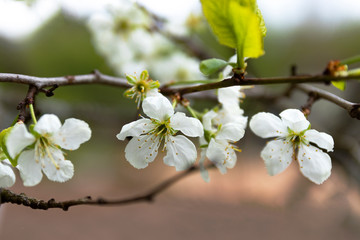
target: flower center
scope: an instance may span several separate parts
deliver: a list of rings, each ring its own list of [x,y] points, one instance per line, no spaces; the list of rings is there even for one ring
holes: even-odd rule
[[[55,160],[51,150],[51,148],[56,148],[56,146],[50,143],[50,141],[45,137],[41,136],[38,140],[35,146],[35,160],[37,163],[41,162],[43,168],[44,167],[45,167],[43,159],[47,157],[56,168],[58,171],[60,168],[56,161]]]

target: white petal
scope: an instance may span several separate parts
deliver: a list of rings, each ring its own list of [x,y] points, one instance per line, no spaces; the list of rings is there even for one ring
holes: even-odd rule
[[[298,156],[298,161],[300,166],[300,170],[303,174],[303,175],[316,184],[320,184],[324,182],[330,176],[332,167],[331,160],[328,154],[325,153],[321,150],[315,147],[310,145],[306,146],[307,145],[301,145],[299,149]]]
[[[305,139],[311,142],[316,144],[319,147],[325,149],[329,152],[329,151],[333,151],[334,143],[334,141],[332,137],[328,134],[321,132],[319,132],[313,129],[306,131],[304,135]]]
[[[305,121],[306,119],[304,115],[300,110],[296,109],[287,109],[283,111],[282,111],[279,115],[282,119],[290,122],[295,123],[301,121]]]
[[[243,115],[243,111],[240,107],[236,106],[236,107],[227,108],[223,108],[218,111],[217,114],[213,120],[213,123],[217,124],[215,125],[225,124],[230,122],[234,122],[245,125],[246,127],[247,121],[247,117],[244,117]]]
[[[7,165],[2,162],[0,162],[0,188],[8,188],[15,184],[15,180],[16,178],[14,173],[12,169],[9,165]]]
[[[130,140],[125,149],[125,156],[128,162],[133,166],[138,169],[142,169],[148,166],[148,163],[152,162],[154,160],[158,153],[158,149],[160,144],[159,139],[160,138],[153,135],[144,135],[142,136],[134,137]]]
[[[284,136],[286,135],[288,131],[286,127],[280,118],[279,118],[273,114],[269,113],[261,112],[253,116],[249,124],[251,130],[258,136],[264,138],[275,137]]]
[[[266,167],[269,174],[269,175],[273,176],[282,172],[289,166],[292,161],[293,157],[293,145],[289,142],[282,140],[275,140],[268,142],[264,149],[262,150],[261,155],[262,158],[265,162]]]
[[[211,130],[213,129],[212,124],[212,119],[216,117],[217,115],[217,113],[212,110],[208,112],[202,117],[203,126],[205,130]]]
[[[179,130],[186,135],[192,137],[199,137],[203,135],[203,127],[201,123],[198,119],[191,117],[187,117],[184,113],[180,112],[176,112],[170,119],[170,127],[176,130]]]
[[[222,88],[218,89],[218,101],[225,106],[231,107],[234,106],[239,106],[239,99],[241,95],[240,92],[240,86],[234,86],[230,87]]]
[[[159,96],[155,97],[149,97],[145,98],[142,105],[144,113],[148,116],[153,119],[156,119],[160,121],[166,120],[174,114],[174,110],[170,102],[167,98],[160,94]]]
[[[89,140],[91,136],[91,130],[86,122],[74,118],[70,118],[65,121],[63,126],[58,130],[60,131],[55,132],[51,138],[53,142],[59,146],[64,149],[73,150],[75,150],[79,148],[80,144],[81,144]]]
[[[22,178],[24,186],[34,186],[41,182],[42,176],[41,168],[41,163],[35,161],[35,154],[34,150],[28,150],[23,152],[22,152],[18,159],[18,163],[17,168],[19,169],[21,178]]]
[[[146,97],[160,97],[158,96],[162,94],[161,93],[160,94],[158,89],[159,88],[154,88],[156,89],[151,89],[146,93]]]
[[[195,163],[197,156],[196,148],[194,144],[188,139],[184,136],[180,135],[174,137],[172,136],[169,137],[168,142],[166,142],[167,153],[163,160],[164,160],[164,163],[170,166],[175,166],[175,167],[177,171],[189,169],[188,168]]]
[[[222,126],[220,130],[216,136],[216,139],[223,140],[229,140],[234,142],[238,141],[244,136],[245,132],[245,131],[242,125],[234,123],[229,123],[222,125]]]
[[[60,129],[61,125],[61,123],[59,119],[56,115],[52,114],[46,114],[42,116],[35,125],[34,130],[40,134],[43,135],[49,133],[51,134],[58,131]]]
[[[150,119],[143,118],[130,123],[123,126],[119,134],[116,135],[116,137],[120,140],[124,140],[127,136],[131,136],[136,137],[142,135],[140,134],[145,134],[154,129],[156,127],[155,126]]]
[[[309,127],[310,123],[305,117],[303,113],[299,110],[295,109],[289,109],[285,110],[278,115],[280,115],[282,120],[285,125],[295,132],[299,133],[300,132],[307,129]]]
[[[65,159],[61,150],[53,148],[50,148],[51,153],[53,160],[47,155],[45,155],[44,162],[44,166],[43,171],[48,178],[49,180],[57,182],[64,182],[72,178],[74,174],[74,167],[72,163],[68,160],[65,160]],[[55,161],[56,165],[54,163]]]
[[[207,170],[204,165],[206,154],[206,150],[208,149],[202,149],[201,152],[200,161],[199,159],[199,164],[200,172],[201,176],[205,182],[209,182],[210,180],[209,174]]]
[[[232,168],[235,166],[237,159],[236,154],[231,145],[227,141],[223,141],[212,139],[211,139],[206,155],[210,161],[214,163],[222,174],[224,174],[227,172],[227,168]]]
[[[9,154],[11,158],[15,158],[24,148],[34,143],[35,139],[33,135],[29,133],[24,123],[20,122],[15,124],[13,128],[11,129],[9,134],[6,139],[6,147]]]

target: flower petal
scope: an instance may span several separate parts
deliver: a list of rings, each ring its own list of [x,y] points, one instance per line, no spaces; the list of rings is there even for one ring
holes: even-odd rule
[[[10,131],[10,132],[6,139],[6,147],[9,154],[11,158],[15,158],[24,148],[34,143],[35,139],[33,135],[29,133],[24,123],[20,122],[19,122],[14,125],[14,126]]]
[[[158,153],[158,149],[160,144],[159,137],[160,136],[150,135],[143,135],[141,136],[135,137],[130,140],[125,149],[125,157],[129,163],[133,166],[138,169],[142,169],[148,166],[148,163],[153,162]]]
[[[88,124],[85,122],[81,120],[73,118],[70,118],[65,121],[63,125],[59,130],[60,131],[55,132],[51,138],[53,142],[61,147],[61,148],[70,150],[74,150],[79,148],[80,144],[81,144],[89,140],[91,136],[91,129],[90,129]]]
[[[230,107],[234,107],[232,106],[238,107],[239,105],[239,99],[241,95],[240,90],[240,86],[230,86],[232,87],[227,87],[218,89],[218,100],[225,108]]]
[[[245,132],[243,125],[238,124],[234,123],[229,123],[222,125],[222,126],[220,130],[216,136],[216,139],[223,140],[229,140],[234,142],[238,141],[244,136]]]
[[[174,114],[174,110],[170,102],[167,98],[160,94],[159,96],[153,97],[148,97],[144,99],[142,107],[145,114],[151,118],[154,119],[161,121],[165,120],[172,116]]]
[[[58,131],[60,129],[61,125],[61,123],[59,119],[56,115],[52,114],[46,114],[42,116],[35,125],[34,130],[40,134],[43,135],[49,133],[51,134]]]
[[[285,136],[288,132],[286,127],[280,118],[279,118],[273,114],[269,113],[261,112],[253,116],[249,124],[251,130],[258,136],[263,138],[276,137]]]
[[[34,186],[41,182],[42,176],[41,167],[41,162],[36,162],[34,158],[35,158],[35,154],[34,150],[29,150],[22,152],[18,159],[18,164],[17,168],[19,169],[21,178],[22,178],[24,186]]]
[[[262,150],[261,155],[262,158],[265,162],[266,167],[269,175],[273,176],[282,172],[289,166],[292,161],[293,157],[293,145],[289,142],[282,140],[274,140],[269,142],[268,142],[264,149]]]
[[[4,163],[5,161],[4,162],[0,162],[0,187],[3,188],[8,188],[14,185],[15,181],[16,178],[14,173],[11,167],[8,165]]]
[[[305,139],[306,139],[311,142],[316,144],[319,147],[325,149],[329,152],[329,151],[333,151],[334,143],[333,137],[328,134],[322,132],[318,132],[317,130],[312,129],[307,131],[306,131],[304,135]]]
[[[298,156],[298,161],[300,166],[300,170],[304,176],[316,184],[320,184],[324,182],[330,175],[332,166],[330,156],[326,153],[319,149],[313,146],[309,145],[301,145],[299,149]]]
[[[170,119],[170,127],[176,130],[179,130],[186,135],[190,137],[199,137],[203,135],[203,127],[201,123],[198,119],[191,117],[187,117],[184,113],[180,112],[176,112]]]
[[[207,150],[206,155],[210,161],[214,163],[221,173],[224,174],[227,172],[227,168],[232,168],[235,166],[237,159],[236,154],[231,145],[227,142],[228,141],[211,139]]]
[[[175,166],[175,167],[177,171],[184,170],[188,169],[191,165],[195,163],[197,156],[196,148],[194,144],[188,139],[184,136],[180,135],[174,137],[170,135],[166,144],[167,153],[163,160],[164,160],[164,163],[170,166]]]
[[[212,123],[212,119],[216,117],[217,115],[217,113],[212,110],[210,111],[209,111],[202,117],[203,127],[206,130],[213,130]]]
[[[209,174],[204,164],[206,156],[206,149],[202,149],[201,152],[199,163],[200,172],[202,179],[206,182],[210,182],[210,179]]]
[[[304,115],[300,110],[296,109],[288,109],[286,110],[285,110],[279,114],[284,124],[292,130],[297,133],[300,133],[301,131],[305,130],[309,127],[310,123],[305,117]]]
[[[74,174],[74,167],[72,163],[64,158],[63,152],[59,149],[58,148],[48,147],[49,151],[47,155],[46,153],[41,160],[43,163],[43,171],[48,178],[49,180],[57,182],[64,182],[72,178]]]
[[[140,134],[145,134],[155,128],[155,126],[150,119],[143,118],[130,123],[123,126],[119,134],[116,135],[116,137],[120,140],[124,140],[127,136],[131,136],[136,137],[142,135]]]

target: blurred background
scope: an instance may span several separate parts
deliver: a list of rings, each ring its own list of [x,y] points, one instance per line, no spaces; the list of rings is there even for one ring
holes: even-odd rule
[[[77,206],[66,212],[56,209],[45,211],[7,204],[0,206],[0,239],[19,239],[25,237],[33,239],[62,239],[66,238],[91,239],[140,239],[200,239],[257,239],[265,237],[271,239],[360,239],[360,129],[358,120],[351,119],[345,110],[321,99],[314,105],[309,119],[314,129],[331,134],[335,140],[335,150],[331,155],[333,162],[332,176],[323,184],[318,186],[304,178],[294,163],[285,171],[277,176],[269,177],[259,154],[266,141],[258,138],[248,129],[244,138],[237,143],[243,151],[238,154],[238,162],[235,168],[222,175],[215,169],[210,171],[211,183],[205,183],[197,172],[189,176],[158,196],[152,204],[143,203],[117,207]],[[219,45],[204,21],[198,1],[190,0],[176,2],[156,0],[137,1],[145,8],[134,8],[129,1],[85,1],[48,0],[26,1],[0,0],[0,72],[15,73],[46,77],[89,73],[95,69],[107,74],[121,76],[148,69],[152,77],[164,83],[170,80],[194,80],[205,79],[198,70],[198,62],[205,57],[229,58],[234,54],[232,50]],[[73,117],[85,120],[93,130],[92,139],[76,151],[67,153],[75,166],[75,177],[63,184],[48,181],[45,177],[38,186],[30,188],[23,187],[19,174],[12,191],[40,199],[70,200],[90,195],[94,197],[121,198],[143,193],[176,173],[175,169],[164,165],[160,157],[143,170],[134,169],[124,158],[125,142],[118,141],[115,136],[124,124],[137,118],[136,103],[123,97],[124,89],[98,85],[59,87],[50,99],[39,93],[36,101],[38,114],[54,113],[63,120]],[[259,7],[263,14],[268,31],[265,40],[265,56],[248,62],[248,75],[257,77],[288,76],[292,65],[296,65],[299,74],[321,74],[330,60],[343,59],[360,54],[360,2],[355,0],[338,1],[312,0],[258,0]],[[288,87],[275,85],[244,90],[247,96],[240,104],[249,118],[260,110],[277,114],[286,108],[299,108],[306,103],[307,95],[296,91],[288,97],[280,97]],[[0,129],[8,127],[17,115],[16,106],[26,95],[27,87],[20,84],[0,83]],[[331,86],[314,84],[353,102],[360,102],[358,81],[350,82],[343,92]],[[198,110],[217,104],[211,99],[189,98]],[[149,17],[149,12],[157,14],[158,18]]]

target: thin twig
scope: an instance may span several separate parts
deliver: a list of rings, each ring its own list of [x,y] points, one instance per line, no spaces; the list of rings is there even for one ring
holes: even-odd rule
[[[110,200],[102,198],[100,198],[93,200],[90,196],[79,199],[66,201],[58,202],[53,199],[46,201],[28,197],[24,193],[18,194],[14,193],[7,189],[0,188],[0,204],[7,203],[17,204],[29,207],[36,209],[46,210],[52,208],[58,208],[67,211],[70,207],[80,205],[97,205],[101,206],[118,205],[125,205],[134,203],[145,202],[152,202],[157,195],[161,193],[180,180],[193,173],[199,170],[199,167],[195,166],[189,167],[189,169],[169,178],[145,193],[131,197],[114,200]],[[211,168],[215,166],[211,164],[206,167]]]
[[[325,99],[343,108],[348,112],[351,117],[356,118],[360,120],[360,103],[356,103],[350,102],[336,95],[321,89],[308,85],[302,84],[300,84],[295,86],[295,88],[309,94],[314,94],[319,98]]]

